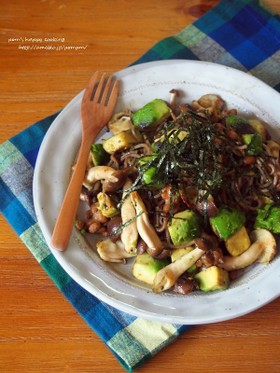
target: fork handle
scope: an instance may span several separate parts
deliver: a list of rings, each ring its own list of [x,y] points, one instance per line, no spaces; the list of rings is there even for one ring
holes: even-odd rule
[[[79,197],[84,177],[89,154],[92,142],[91,137],[87,136],[83,136],[76,164],[63,200],[55,225],[51,240],[51,246],[59,251],[63,251],[67,248],[73,227],[74,219],[75,219],[79,203]]]

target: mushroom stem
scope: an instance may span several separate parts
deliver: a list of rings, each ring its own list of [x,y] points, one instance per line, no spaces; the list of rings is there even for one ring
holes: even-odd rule
[[[136,215],[135,211],[134,206],[131,199],[127,194],[126,190],[128,190],[132,184],[131,180],[128,178],[123,187],[123,199],[124,201],[121,208],[121,213],[122,223],[124,227],[121,234],[121,241],[123,242],[125,250],[129,253],[135,253],[138,239],[138,233],[136,221]],[[126,223],[130,221],[127,225]]]
[[[254,263],[262,253],[264,249],[264,246],[259,242],[255,242],[244,253],[240,255],[235,257],[231,256],[224,256],[223,261],[223,262],[218,266],[228,271],[231,271],[241,269],[246,267]]]
[[[140,236],[147,245],[149,254],[155,258],[163,249],[163,245],[155,230],[150,222],[146,208],[141,198],[137,192],[133,191],[130,195],[133,204],[137,215],[136,220],[137,229]]]
[[[258,229],[251,232],[250,237],[252,241],[261,240],[264,244],[264,250],[262,254],[258,257],[257,262],[259,262],[265,264],[269,263],[275,256],[277,252],[277,245],[276,240],[273,234],[269,231],[265,229]]]
[[[195,248],[190,252],[184,255],[178,259],[174,262],[166,266],[159,271],[156,275],[154,279],[153,286],[153,292],[158,293],[164,291],[172,287],[180,276],[194,264],[195,264],[198,259],[204,254],[204,251],[198,248]]]
[[[226,270],[231,271],[241,269],[246,267],[252,264],[257,261],[259,262],[266,263],[270,262],[276,254],[276,242],[274,237],[268,230],[264,229],[257,229],[251,233],[251,239],[255,241],[244,253],[236,257],[228,256],[223,257],[223,263],[219,264],[220,267]]]

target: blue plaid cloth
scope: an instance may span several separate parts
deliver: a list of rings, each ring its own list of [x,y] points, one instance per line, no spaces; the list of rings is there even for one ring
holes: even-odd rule
[[[178,335],[186,331],[190,326],[154,322],[141,319],[117,310],[98,300],[73,281],[57,262],[47,246],[37,222],[33,208],[32,187],[33,172],[39,148],[44,136],[57,114],[55,114],[34,124],[0,146],[0,208],[2,213],[56,285],[93,330],[99,335],[126,370],[132,371],[141,365],[161,349],[176,339]],[[223,0],[212,10],[177,34],[161,41],[155,45],[135,63],[169,59],[187,59],[209,61],[233,67],[250,73],[280,91],[280,17],[255,0]]]

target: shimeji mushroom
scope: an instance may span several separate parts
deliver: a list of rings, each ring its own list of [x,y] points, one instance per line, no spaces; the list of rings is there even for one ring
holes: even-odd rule
[[[91,168],[90,168],[86,176],[86,180],[85,178],[86,183],[90,184],[94,184],[96,181],[101,180],[108,180],[112,182],[116,182],[118,181],[117,177],[113,175],[116,170],[111,167],[107,166],[96,166]]]
[[[135,171],[133,167],[127,167],[122,169],[116,170],[115,171],[112,175],[112,177],[114,177],[118,180],[116,181],[112,181],[109,179],[105,179],[103,183],[103,190],[106,192],[110,192],[108,193],[114,192],[122,188],[127,179],[127,176]]]
[[[147,245],[147,250],[150,255],[154,257],[160,254],[163,248],[163,244],[157,234],[150,221],[148,215],[145,205],[138,193],[139,192],[133,191],[130,195],[131,200],[134,206],[136,213],[136,222],[137,228],[139,235]]]
[[[279,159],[280,147],[280,145],[276,142],[272,140],[268,140],[267,143],[266,147],[268,154],[277,159]]]
[[[276,241],[273,235],[268,230],[264,229],[257,229],[252,232],[250,236],[253,243],[245,252],[240,255],[235,257],[229,256],[224,256],[223,263],[219,264],[220,267],[228,271],[238,270],[249,266],[255,262],[268,263],[273,259],[276,254]]]
[[[225,106],[225,102],[217,95],[213,94],[208,94],[201,96],[198,101],[194,100],[192,103],[192,106],[197,110],[206,110],[210,113],[217,108],[222,108]]]
[[[252,241],[260,241],[265,243],[265,247],[262,254],[258,257],[257,262],[259,262],[265,264],[269,263],[275,256],[277,252],[277,244],[275,238],[271,232],[265,229],[256,229],[251,233],[250,237]]]
[[[89,186],[93,185],[96,181],[103,180],[103,192],[114,192],[122,187],[129,173],[133,172],[133,168],[129,167],[123,169],[117,170],[109,166],[96,166],[89,169],[84,182],[85,186]]]
[[[174,285],[178,278],[192,266],[205,252],[197,247],[191,251],[170,264],[161,269],[156,275],[154,279],[153,286],[153,292],[158,293],[170,289]]]
[[[120,263],[125,261],[128,258],[132,258],[135,254],[128,253],[125,249],[123,243],[119,240],[116,242],[111,241],[108,237],[107,239],[101,241],[96,244],[98,254],[104,261]]]
[[[171,109],[171,115],[174,120],[175,120],[176,116],[173,111],[175,111],[177,107],[178,103],[177,100],[179,96],[179,91],[175,89],[173,89],[169,91],[170,95],[169,105]]]
[[[119,133],[123,131],[130,130],[132,127],[133,126],[131,120],[131,114],[128,110],[127,112],[120,112],[115,114],[109,122],[108,125],[109,128],[112,133],[115,134]]]
[[[136,221],[136,214],[135,209],[128,192],[127,191],[133,183],[128,178],[123,187],[123,202],[121,208],[121,214],[123,229],[121,235],[121,241],[123,242],[125,250],[129,253],[135,253],[138,239],[138,233]]]

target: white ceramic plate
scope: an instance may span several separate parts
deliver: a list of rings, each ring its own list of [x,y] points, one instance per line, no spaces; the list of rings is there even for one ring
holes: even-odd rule
[[[93,248],[77,233],[74,229],[68,249],[63,253],[52,250],[53,254],[61,265],[75,281],[98,298],[119,309],[134,315],[159,321],[183,324],[197,324],[217,322],[237,317],[253,311],[279,296],[280,292],[280,259],[279,254],[270,265],[255,265],[226,291],[207,293],[198,292],[183,296],[170,293],[153,294],[150,289],[132,277],[130,265],[109,264],[101,261]],[[197,99],[203,94],[210,93],[217,94],[227,101],[228,107],[233,107],[248,114],[252,113],[269,124],[273,136],[279,140],[280,112],[280,95],[266,84],[247,74],[224,66],[202,62],[179,60],[171,60],[144,64],[128,68],[115,74],[121,81],[120,95],[116,111],[128,108],[135,110],[154,98],[162,98],[168,101],[170,97],[169,91],[173,88],[181,90],[183,94],[182,101],[189,102],[193,99]],[[66,107],[54,121],[43,141],[36,164],[34,179],[34,202],[39,224],[49,245],[54,225],[69,179],[72,165],[78,150],[81,132],[80,125],[80,114],[81,92]],[[105,135],[101,133],[99,140]]]

